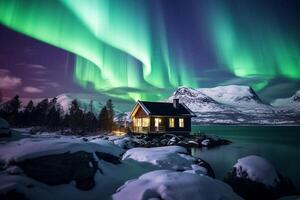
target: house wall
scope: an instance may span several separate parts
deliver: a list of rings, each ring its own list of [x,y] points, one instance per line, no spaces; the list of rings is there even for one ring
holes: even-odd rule
[[[150,127],[137,127],[136,123],[135,125],[135,120],[133,119],[143,118],[147,117],[148,118],[147,114],[144,111],[139,105],[137,108],[137,110],[135,114],[132,118],[133,124],[132,123],[132,128],[133,130],[131,131],[138,133],[148,133],[150,129]]]
[[[148,116],[140,106],[138,106],[134,116],[132,116],[133,124],[133,130],[131,131],[138,133],[151,133],[155,134],[155,133],[159,134],[168,132],[171,133],[189,133],[191,130],[191,118],[189,117],[174,117],[154,116]],[[149,127],[140,127],[138,128],[134,121],[134,119],[141,118],[146,118],[144,117],[150,118],[150,120]],[[156,130],[155,123],[155,118],[161,118],[161,120],[162,120],[159,131]],[[169,118],[174,118],[175,122],[174,127],[169,127]],[[184,127],[179,127],[179,118],[183,118],[184,120]]]
[[[148,117],[146,113],[144,111],[139,105],[138,108],[136,109],[138,109],[134,117],[138,118],[147,117]]]
[[[162,124],[160,125],[164,127],[164,130],[160,132],[176,132],[180,133],[181,132],[185,132],[187,133],[191,131],[191,118],[189,117],[167,117],[157,116],[155,117],[150,117],[150,132],[154,132],[152,133],[158,132],[156,131],[155,122],[155,118],[157,117],[162,119]],[[174,118],[175,120],[175,126],[173,127],[169,127],[169,118]],[[184,120],[184,127],[179,127],[179,118],[183,118]]]

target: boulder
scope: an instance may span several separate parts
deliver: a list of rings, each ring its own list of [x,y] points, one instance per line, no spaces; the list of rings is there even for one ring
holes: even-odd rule
[[[3,137],[10,137],[11,135],[11,131],[9,127],[9,123],[7,121],[0,117],[0,138]]]
[[[3,200],[28,200],[23,193],[19,192],[16,190],[13,190],[9,191],[5,193],[0,193],[0,199]]]
[[[101,152],[95,152],[95,153],[99,160],[103,160],[107,162],[109,162],[113,164],[121,164],[121,158],[107,153]]]
[[[141,176],[138,179],[127,181],[123,186],[122,185],[112,197],[113,200],[144,200],[157,199],[196,200],[202,199],[213,200],[242,200],[239,196],[233,192],[231,188],[225,183],[215,179],[205,176],[183,172],[177,172],[166,170],[157,170],[145,174]]]
[[[92,153],[88,153],[83,151],[79,151],[74,153],[66,153],[54,155],[50,155],[29,159],[20,162],[14,163],[21,168],[26,175],[34,179],[47,184],[51,185],[67,184],[74,180],[77,188],[81,190],[88,190],[94,187],[95,183],[94,179],[94,175],[98,169],[96,161],[95,161]]]
[[[289,179],[284,177],[276,170],[272,164],[271,164],[265,159],[258,156],[252,155],[238,159],[238,162],[233,166],[232,170],[228,173],[224,179],[225,182],[232,186],[233,190],[242,197],[250,200],[255,199],[259,200],[262,199],[266,200],[270,199],[276,199],[285,196],[291,195],[295,195],[299,194],[296,188],[293,184]]]
[[[201,159],[188,155],[188,151],[184,147],[178,146],[166,146],[164,147],[142,148],[134,148],[129,150],[123,155],[122,160],[126,160],[130,159],[135,161],[148,163],[162,169],[170,169],[178,171],[187,171],[191,173],[202,174],[215,178],[215,175],[213,170],[209,164]]]

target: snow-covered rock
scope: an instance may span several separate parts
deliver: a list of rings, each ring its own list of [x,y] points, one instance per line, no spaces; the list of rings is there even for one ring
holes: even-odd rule
[[[188,170],[192,164],[194,164],[195,159],[187,154],[188,153],[186,149],[182,147],[176,146],[167,146],[169,147],[165,147],[143,148],[134,148],[129,150],[123,155],[122,160],[131,159],[141,162],[145,162],[150,163],[164,169],[172,169],[176,170],[180,169],[184,170]]]
[[[16,141],[11,142],[0,146],[0,161],[4,162],[8,164],[11,162],[19,162],[28,159],[44,156],[56,154],[69,153],[74,153],[80,151],[84,151],[90,153],[98,152],[102,152],[111,154],[115,156],[120,156],[124,151],[124,150],[114,145],[109,141],[101,140],[90,142],[85,142],[79,138],[70,138],[64,137],[66,138],[27,138]]]
[[[160,199],[164,199],[169,200],[173,199],[180,200],[187,200],[185,199],[194,200],[202,199],[209,200],[229,200],[242,199],[236,194],[235,194],[229,186],[219,180],[213,179],[207,176],[196,175],[194,174],[182,172],[177,172],[166,170],[159,170],[144,174],[137,179],[128,181],[121,187],[117,191],[112,197],[115,200],[137,200]]]
[[[242,197],[246,199],[276,199],[283,196],[294,195],[299,194],[297,190],[293,184],[289,179],[283,177],[274,167],[274,166],[265,159],[259,156],[254,155],[250,155],[239,159],[232,169],[227,175],[224,179],[225,182],[232,186],[233,190]]]
[[[140,148],[134,148],[129,150],[123,155],[122,160],[129,160],[131,159],[136,161],[141,162],[149,163],[160,168],[165,169],[169,169],[182,171],[189,170],[189,172],[208,175],[213,177],[215,176],[213,171],[209,164],[202,160],[189,155],[186,149],[182,147],[178,146],[168,146],[166,147]]]
[[[253,181],[262,183],[268,186],[270,186],[274,187],[278,184],[279,180],[279,178],[275,169],[273,165],[271,164],[265,159],[259,156],[254,155],[250,155],[239,159],[238,160],[234,167],[236,171],[236,176],[238,177],[242,177],[247,178]]]
[[[133,138],[129,137],[125,137],[121,138],[113,140],[113,143],[118,146],[124,149],[130,149],[135,147],[136,145],[136,143]]]
[[[83,199],[92,200],[96,198],[107,199],[127,180],[132,179],[157,168],[149,165],[130,160],[121,161],[121,155],[125,150],[113,144],[113,142],[99,138],[88,138],[86,139],[69,136],[61,136],[53,134],[43,134],[32,136],[28,135],[28,138],[23,138],[18,140],[0,144],[0,199],[14,199],[17,195],[21,199],[31,199],[35,200],[42,199],[54,199],[58,200],[69,199],[78,200]]]

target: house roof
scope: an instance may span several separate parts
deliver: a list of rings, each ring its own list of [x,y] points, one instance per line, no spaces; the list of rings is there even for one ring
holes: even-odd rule
[[[178,108],[174,108],[173,105],[173,103],[163,102],[159,102],[141,101],[137,101],[137,103],[132,113],[133,113],[137,106],[138,105],[140,105],[147,115],[168,116],[185,116],[194,117],[195,115],[185,104],[181,103],[180,102]]]

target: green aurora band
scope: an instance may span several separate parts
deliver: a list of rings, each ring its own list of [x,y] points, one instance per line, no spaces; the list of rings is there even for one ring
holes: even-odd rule
[[[202,83],[198,80],[199,72],[195,67],[180,50],[174,50],[168,39],[169,34],[164,19],[164,14],[159,1],[131,0],[127,1],[113,0],[52,0],[7,0],[0,0],[0,23],[14,30],[39,40],[73,53],[76,55],[74,78],[77,83],[84,87],[92,87],[97,91],[128,100],[153,100],[166,98],[173,89],[182,85],[193,87],[199,87]],[[230,70],[232,74],[239,77],[263,76],[267,79],[253,85],[255,89],[260,90],[267,86],[269,81],[278,76],[296,80],[300,79],[300,46],[291,35],[286,35],[268,18],[257,24],[251,23],[250,16],[236,17],[229,8],[211,1],[208,15],[209,23],[206,30],[200,32],[207,31],[220,66]],[[271,24],[265,27],[264,24]]]
[[[230,6],[220,5],[221,1],[217,1],[212,4],[210,22],[211,26],[210,28],[214,43],[220,62],[226,66],[232,73],[239,77],[264,76],[265,78],[270,80],[279,75],[291,79],[299,80],[300,76],[300,47],[298,42],[296,36],[286,30],[283,32],[278,28],[282,26],[265,15],[257,20],[253,20],[253,14],[250,13],[255,11],[258,16],[258,10],[251,10],[251,6],[244,1],[242,2],[237,2],[237,6],[243,14],[234,12]],[[252,86],[258,90],[262,89],[268,84],[268,80],[265,80]]]

